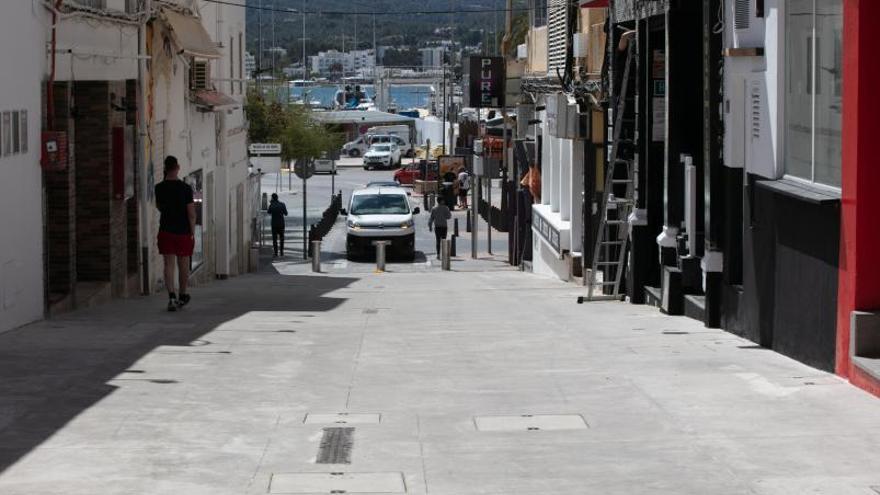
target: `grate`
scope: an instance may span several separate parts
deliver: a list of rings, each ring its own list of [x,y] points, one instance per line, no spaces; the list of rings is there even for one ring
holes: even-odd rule
[[[582,416],[578,414],[562,415],[531,415],[527,414],[512,416],[480,416],[473,418],[478,431],[493,431],[497,432],[508,431],[544,431],[577,430],[587,429],[588,425]]]
[[[308,413],[303,420],[303,424],[323,424],[327,425],[334,424],[379,424],[381,421],[381,415],[377,413],[344,413],[322,414],[316,414]]]
[[[342,494],[347,493],[370,494],[391,494],[406,493],[406,486],[402,472],[382,472],[360,473],[330,472],[328,473],[277,473],[272,475],[269,488],[269,493],[274,494]]]
[[[374,308],[367,308],[363,310],[363,314],[376,314],[378,313],[378,309]]]
[[[316,463],[321,464],[351,464],[351,454],[354,442],[354,428],[348,427],[335,427],[331,428],[324,428]]]

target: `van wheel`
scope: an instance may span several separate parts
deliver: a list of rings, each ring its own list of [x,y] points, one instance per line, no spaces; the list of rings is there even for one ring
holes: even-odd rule
[[[349,157],[355,158],[360,156],[360,151],[357,149],[353,149],[349,151]]]

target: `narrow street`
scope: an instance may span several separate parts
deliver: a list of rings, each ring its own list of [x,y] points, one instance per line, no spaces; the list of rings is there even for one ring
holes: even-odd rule
[[[634,494],[798,494],[871,495],[880,490],[880,402],[845,381],[686,318],[663,316],[653,308],[613,302],[576,305],[581,289],[485,261],[457,260],[453,272],[382,273],[353,269],[348,273],[311,274],[307,264],[265,259],[261,272],[195,288],[191,305],[180,313],[165,313],[163,296],[120,301],[0,334],[0,494],[137,494],[396,493],[450,495]]]

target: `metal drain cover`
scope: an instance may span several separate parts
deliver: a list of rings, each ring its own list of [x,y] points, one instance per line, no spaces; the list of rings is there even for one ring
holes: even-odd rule
[[[374,424],[379,424],[381,420],[381,415],[377,413],[346,413],[316,414],[308,413],[305,417],[303,423],[308,424],[339,425]]]
[[[571,430],[582,430],[587,429],[588,425],[582,416],[577,414],[569,415],[527,415],[505,416],[480,416],[473,418],[478,431],[548,431]]]
[[[352,450],[354,443],[354,427],[345,427],[343,428],[323,428],[323,435],[316,460],[317,464],[350,464]]]
[[[343,494],[347,493],[374,494],[378,493],[389,494],[406,493],[406,487],[403,474],[398,472],[360,473],[332,472],[328,473],[281,473],[273,474],[270,482],[269,493],[274,494]]]

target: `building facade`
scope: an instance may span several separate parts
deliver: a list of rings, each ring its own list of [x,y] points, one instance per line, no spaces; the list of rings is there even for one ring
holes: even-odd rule
[[[346,52],[342,52],[335,50],[321,51],[316,55],[310,57],[311,71],[313,74],[328,75],[340,75],[360,77],[364,77],[371,76],[375,68],[375,56],[373,50],[354,50]]]
[[[42,103],[41,94],[48,67],[46,63],[45,50],[47,39],[45,26],[50,22],[48,11],[33,8],[29,2],[15,2],[5,6],[3,15],[0,19],[0,40],[4,47],[18,47],[2,51],[3,66],[8,69],[0,71],[0,87],[4,88],[0,95],[0,209],[3,213],[0,217],[0,333],[41,318],[44,313],[44,270],[43,266],[44,240],[43,220],[45,212],[40,158],[41,154]]]
[[[157,250],[158,213],[153,196],[153,186],[162,179],[162,163],[166,155],[176,155],[182,165],[182,177],[195,189],[198,214],[192,281],[201,282],[245,272],[251,230],[245,123],[241,105],[246,91],[244,60],[244,12],[242,8],[214,3],[195,10],[188,2],[153,2],[151,12],[139,11],[150,3],[111,0],[87,7],[75,2],[62,2],[48,61],[50,68],[44,105],[45,125],[51,139],[64,143],[64,165],[44,167],[47,246],[45,255],[47,306],[50,314],[95,304],[110,299],[154,292],[164,287],[161,258]]]

